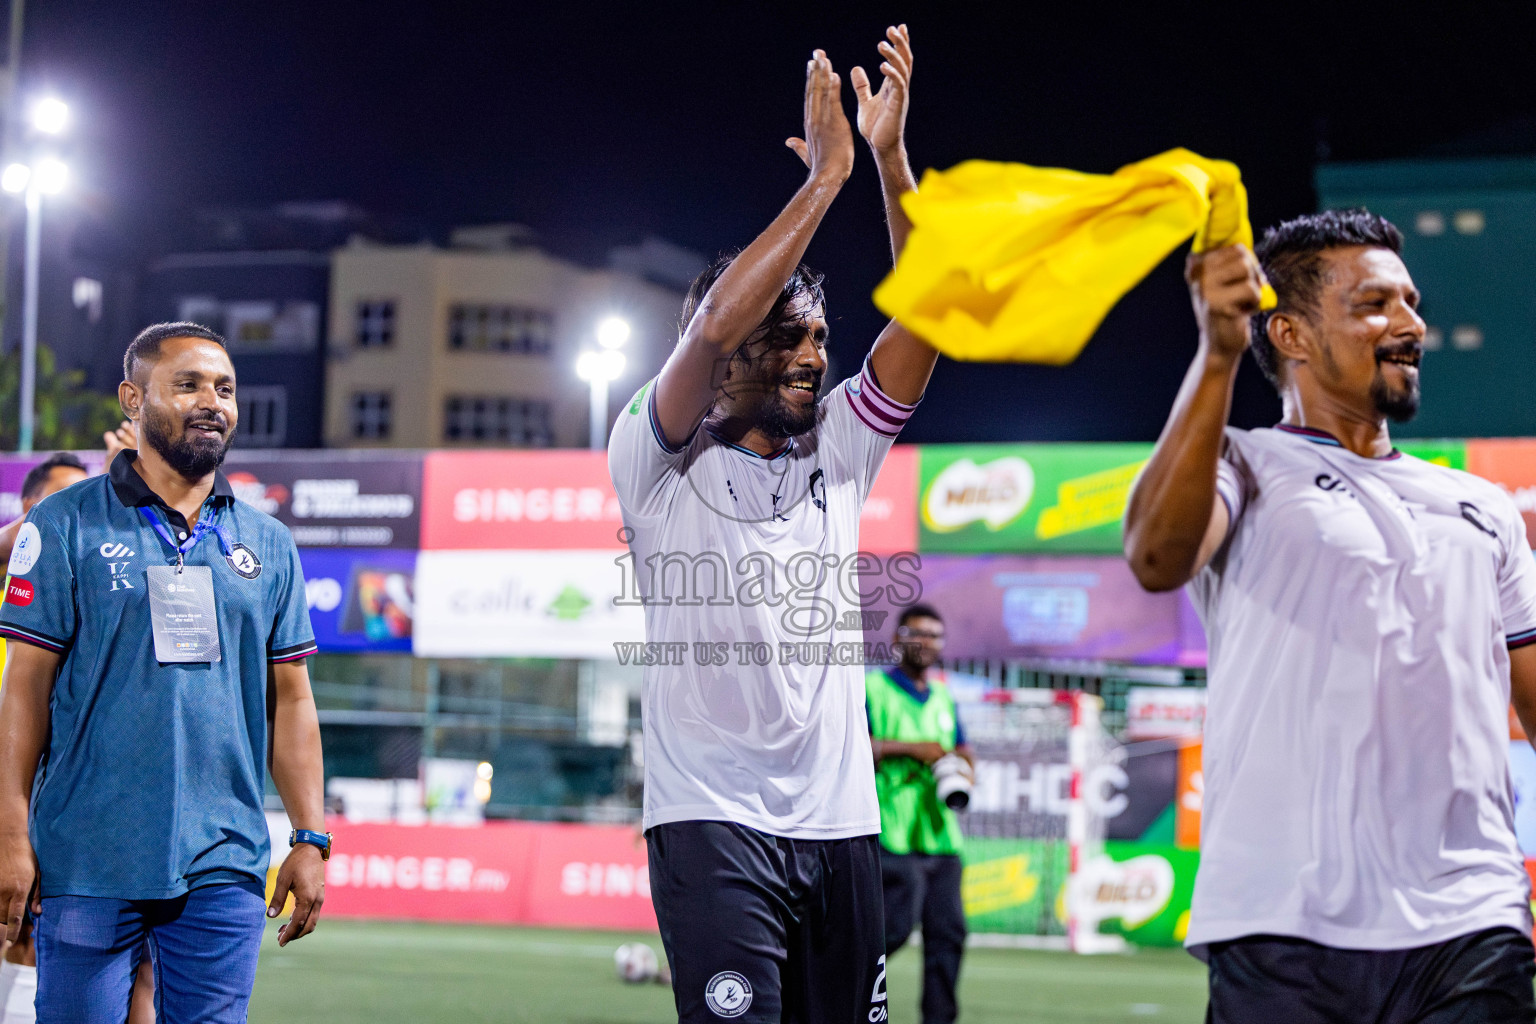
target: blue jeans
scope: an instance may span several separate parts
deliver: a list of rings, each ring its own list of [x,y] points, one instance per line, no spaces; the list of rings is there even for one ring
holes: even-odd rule
[[[243,1024],[254,981],[266,907],[262,886],[252,883],[206,886],[174,899],[134,901],[65,895],[43,899],[36,925],[38,975],[37,1014],[38,1024],[121,1024],[126,1019],[134,977],[147,939],[154,965],[157,1024],[196,1022]]]

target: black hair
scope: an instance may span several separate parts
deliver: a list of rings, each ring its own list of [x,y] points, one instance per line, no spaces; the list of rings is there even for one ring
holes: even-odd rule
[[[788,326],[802,322],[803,317],[789,317],[786,312],[801,298],[809,299],[809,305],[826,307],[823,286],[824,275],[801,263],[794,269],[765,317],[753,333],[761,332],[774,333]],[[721,253],[692,281],[686,296],[680,318],[680,334],[686,330],[710,289],[740,254],[740,249]]]
[[[137,382],[137,374],[141,365],[154,362],[159,356],[162,344],[169,339],[185,337],[198,338],[214,342],[222,347],[227,347],[225,339],[209,328],[192,322],[166,322],[152,325],[142,330],[130,343],[124,355],[124,380]]]
[[[24,479],[20,495],[23,500],[31,500],[44,487],[52,471],[57,468],[70,468],[85,471],[85,466],[77,456],[67,452],[57,452],[43,462],[29,470]]]
[[[901,612],[897,623],[898,628],[905,625],[911,620],[917,618],[930,618],[943,623],[943,619],[936,609],[926,604],[915,604],[908,607]]]
[[[1277,308],[1255,314],[1251,320],[1251,345],[1256,362],[1277,390],[1282,389],[1282,360],[1267,335],[1269,317],[1278,312],[1306,315],[1314,313],[1326,274],[1322,254],[1331,249],[1349,246],[1372,246],[1401,254],[1402,234],[1391,222],[1361,207],[1302,215],[1268,229],[1255,251],[1265,274],[1278,296]]]

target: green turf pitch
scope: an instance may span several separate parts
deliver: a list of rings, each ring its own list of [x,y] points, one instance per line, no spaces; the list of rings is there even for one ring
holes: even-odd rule
[[[296,1021],[324,1021],[328,1024],[425,1024],[439,1021],[550,1024],[660,1024],[675,1020],[670,990],[658,985],[628,986],[615,977],[612,953],[623,941],[646,941],[661,954],[656,935],[326,920],[312,936],[279,950],[271,927],[264,942],[249,1019],[256,1024],[292,1024]],[[965,1024],[1094,1024],[1101,1022],[1199,1022],[1204,1010],[1204,968],[1184,952],[1152,949],[1124,956],[1082,957],[1059,953],[975,948],[968,951],[962,976],[961,1019]],[[893,957],[888,976],[892,1024],[916,1024],[920,952],[907,948]]]

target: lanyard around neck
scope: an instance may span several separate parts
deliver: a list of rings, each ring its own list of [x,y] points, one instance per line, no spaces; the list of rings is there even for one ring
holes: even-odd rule
[[[140,506],[140,510],[162,540],[176,551],[178,573],[184,569],[184,555],[193,549],[202,538],[209,532],[215,533],[226,556],[232,553],[232,547],[225,533],[217,524],[217,507],[208,507],[191,531],[187,539],[179,543],[174,539],[167,524],[155,510],[148,506]]]

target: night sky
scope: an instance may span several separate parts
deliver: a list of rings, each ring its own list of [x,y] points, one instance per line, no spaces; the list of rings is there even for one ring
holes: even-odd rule
[[[32,0],[24,54],[24,94],[48,86],[73,103],[79,131],[72,166],[85,193],[128,237],[151,249],[167,226],[199,206],[262,206],[289,200],[348,199],[386,221],[442,240],[452,224],[513,220],[533,226],[551,251],[597,263],[609,247],[656,234],[707,254],[751,240],[803,181],[803,167],[782,141],[799,132],[804,65],[813,47],[825,47],[838,71],[879,65],[873,48],[891,20],[909,23],[916,53],[908,145],[918,171],[978,157],[1105,171],[1178,145],[1239,163],[1249,187],[1256,227],[1313,208],[1311,174],[1318,157],[1354,161],[1503,146],[1536,123],[1536,7],[1528,3],[1446,4],[1432,11],[1399,4],[1152,4],[992,3],[593,5],[578,3],[123,2]],[[1121,305],[1076,364],[1063,370],[943,364],[904,440],[1148,440],[1155,437],[1193,348],[1193,329],[1175,257]],[[834,350],[849,371],[883,324],[868,296],[889,265],[874,167],[862,143],[854,175],[811,248],[807,261],[827,273]],[[1274,422],[1279,406],[1251,366],[1241,382],[1235,420],[1243,426]]]

